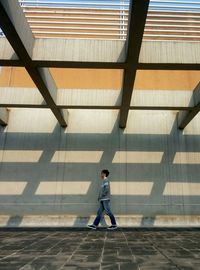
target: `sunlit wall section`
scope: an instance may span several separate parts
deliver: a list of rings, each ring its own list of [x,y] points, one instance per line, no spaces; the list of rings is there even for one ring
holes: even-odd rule
[[[101,182],[99,176],[101,169],[106,168],[110,169],[111,199],[112,206],[120,226],[170,226],[199,225],[200,208],[199,189],[199,170],[200,154],[198,128],[188,126],[183,134],[177,128],[176,112],[170,111],[131,111],[128,120],[127,127],[124,131],[118,128],[118,110],[69,110],[69,125],[65,130],[59,126],[50,111],[42,109],[29,109],[28,112],[32,113],[32,119],[26,109],[19,108],[11,110],[7,127],[1,128],[0,153],[1,168],[0,173],[0,199],[1,213],[0,222],[1,226],[58,226],[84,226],[93,219],[98,206],[97,197]]]

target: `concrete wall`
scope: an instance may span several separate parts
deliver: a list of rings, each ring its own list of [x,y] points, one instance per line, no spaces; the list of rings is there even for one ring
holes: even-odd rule
[[[112,193],[112,206],[119,225],[124,226],[200,226],[200,165],[200,118],[198,114],[182,133],[177,128],[176,112],[168,111],[133,111],[129,113],[128,124],[126,130],[118,129],[118,111],[69,110],[69,126],[65,129],[60,127],[52,113],[46,109],[18,109],[10,109],[8,126],[0,129],[0,226],[83,226],[92,221],[97,209],[97,195],[100,183],[99,176],[100,169],[107,168],[111,171],[110,177]],[[107,216],[105,221],[109,223]]]

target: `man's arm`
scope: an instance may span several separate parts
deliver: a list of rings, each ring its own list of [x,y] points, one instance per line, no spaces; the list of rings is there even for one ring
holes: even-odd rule
[[[101,193],[102,197],[103,197],[107,196],[109,192],[109,184],[110,183],[106,182],[103,187],[102,194]]]

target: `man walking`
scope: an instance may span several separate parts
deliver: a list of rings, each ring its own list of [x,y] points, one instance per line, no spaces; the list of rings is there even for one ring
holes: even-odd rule
[[[106,213],[110,218],[112,226],[108,227],[109,230],[113,230],[117,229],[117,226],[115,218],[111,210],[110,205],[110,184],[108,179],[109,171],[106,169],[105,169],[101,171],[101,177],[102,181],[101,188],[99,193],[98,200],[100,202],[100,206],[98,210],[97,215],[93,223],[93,224],[87,226],[90,228],[95,230],[97,227],[101,219],[103,211],[105,210]]]

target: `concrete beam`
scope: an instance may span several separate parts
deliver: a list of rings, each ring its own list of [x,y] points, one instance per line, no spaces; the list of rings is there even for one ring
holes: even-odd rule
[[[200,81],[199,83],[196,87],[193,92],[193,97],[190,102],[189,107],[192,103],[194,105],[193,109],[188,112],[189,111],[183,111],[178,113],[178,125],[179,129],[184,129],[197,114],[199,113],[200,109]]]
[[[28,88],[10,87],[0,87],[0,106],[9,107],[40,107],[44,107],[48,108],[42,96],[38,90],[37,88]]]
[[[26,67],[26,69],[29,74],[42,95],[45,101],[55,116],[62,127],[66,127],[67,125],[67,119],[65,119],[63,112],[57,107],[56,102],[57,88],[53,79],[48,69],[46,68],[40,68]]]
[[[24,67],[24,63],[20,60],[14,60],[10,59],[12,60],[4,59],[0,59],[0,66],[2,67],[6,66],[4,67]]]
[[[142,42],[142,44],[139,58],[139,62],[140,64],[144,63],[153,64],[188,64],[200,64],[200,43],[198,42],[186,42],[174,41],[170,41],[164,40],[166,41],[148,41]]]
[[[66,105],[69,106],[101,106],[105,107],[109,106],[120,107],[121,101],[121,90],[111,89],[63,89],[58,89],[57,93],[57,105],[60,106]]]
[[[193,70],[195,71],[200,70],[200,63],[181,63],[138,63],[138,70]]]
[[[7,39],[2,37],[1,39],[0,37],[0,65],[3,66],[13,66],[17,65],[15,64],[21,62],[22,65],[22,63],[19,59],[17,55],[10,44]]]
[[[128,24],[127,50],[127,63],[128,67],[124,72],[123,87],[122,102],[120,111],[120,115],[119,126],[124,129],[126,126],[128,114],[129,109],[135,80],[138,62],[142,41],[144,30],[148,9],[149,4],[150,0],[132,0],[130,3],[129,26]]]
[[[2,37],[0,37],[0,66],[22,66],[24,65],[22,61],[20,61],[17,55],[10,44],[6,38]]]
[[[125,50],[124,41],[116,40],[118,41],[109,40],[71,39],[36,38],[35,43],[33,50],[33,56],[32,60],[37,62],[39,64],[57,67],[56,66],[60,65],[69,65],[67,63],[78,62],[80,66],[80,62],[89,62],[91,66],[93,62],[95,66],[100,62],[108,63],[111,67],[116,65],[116,62],[121,63],[125,62]],[[59,50],[54,49],[59,47]]]
[[[8,122],[8,118],[9,114],[8,110],[5,108],[0,108],[0,125],[2,126],[6,126]]]
[[[58,109],[92,109],[119,110],[121,102],[121,91],[102,89],[86,90],[88,89],[58,89],[56,99]],[[177,110],[175,111],[183,110],[187,111],[193,109],[193,103],[189,101],[193,99],[192,91],[185,91],[175,90],[171,91],[153,90],[140,90],[138,91],[134,91],[132,99],[129,110]],[[42,96],[36,88],[3,87],[0,90],[0,107],[42,108],[48,108]],[[188,107],[188,102],[190,102],[190,106]]]
[[[160,107],[173,108],[177,107],[187,108],[189,103],[192,98],[192,91],[184,90],[140,90],[134,89],[137,91],[134,91],[132,97],[130,106],[146,106],[151,107],[149,106],[156,107]],[[193,104],[190,104],[190,110],[193,106]]]
[[[91,62],[67,61],[55,61],[38,60],[32,62],[35,67],[49,67],[62,68],[66,68],[89,69],[125,69],[127,65],[126,63],[116,62]]]
[[[186,107],[182,107],[162,106],[131,106],[130,105],[129,110],[133,110],[137,111],[137,110],[141,111],[145,110],[144,111],[150,110],[148,111],[189,111],[193,108]],[[83,110],[119,110],[120,108],[120,106],[111,106],[93,105],[58,105],[58,108],[63,109],[64,112],[64,109]],[[40,104],[17,104],[1,103],[0,106],[0,108],[8,108],[6,107],[13,108],[33,108],[48,109],[50,108],[46,105]]]
[[[29,61],[31,60],[32,52],[34,44],[34,38],[31,31],[22,9],[20,6],[19,2],[17,0],[9,1],[4,0],[0,0],[0,23],[1,27],[11,46],[12,46],[19,58],[23,59],[23,61]]]
[[[52,45],[57,43],[56,47],[59,46],[63,42],[58,39],[44,39],[45,45],[41,51],[39,50],[39,46],[36,38],[36,46],[33,47],[35,61],[32,58],[31,65],[35,67],[47,67],[68,68],[72,68],[111,69],[126,69],[128,66],[125,60],[124,52],[125,52],[123,43],[120,40],[118,46],[116,45],[118,41],[112,41],[115,48],[118,47],[116,50],[116,62],[109,62],[109,60],[114,60],[114,58],[108,59],[103,59],[107,62],[100,61],[102,62],[91,60],[90,62],[86,59],[83,61],[73,61],[72,55],[67,55],[66,59],[62,59],[59,51],[59,55],[50,54],[44,50],[48,47],[48,42],[50,47],[52,47]],[[150,63],[145,62],[143,63],[138,63],[137,69],[143,70],[200,70],[200,63],[158,63],[154,62]],[[24,66],[24,62],[20,60],[10,44],[7,39],[2,37],[0,40],[0,66]],[[99,41],[95,43],[97,48],[93,48],[95,51],[101,47],[101,40],[97,40]],[[69,51],[68,43],[64,43],[63,47],[63,51]],[[78,45],[77,40],[71,40],[74,42],[74,46],[76,46],[76,50],[78,50]],[[73,57],[78,59],[82,59],[83,55],[81,56],[79,51],[79,55]],[[109,43],[108,49],[111,53],[111,43]],[[120,50],[122,54],[120,57]],[[144,43],[148,41],[143,41]],[[173,43],[170,44],[173,46]]]
[[[1,27],[8,40],[21,61],[23,61],[26,69],[33,81],[44,98],[47,104],[59,122],[62,127],[66,127],[67,123],[62,111],[56,106],[56,101],[55,99],[57,90],[54,82],[48,70],[43,68],[39,69],[34,67],[32,64],[32,54],[35,41],[30,28],[24,14],[22,9],[19,4],[17,0],[10,1],[0,0],[0,21]]]

